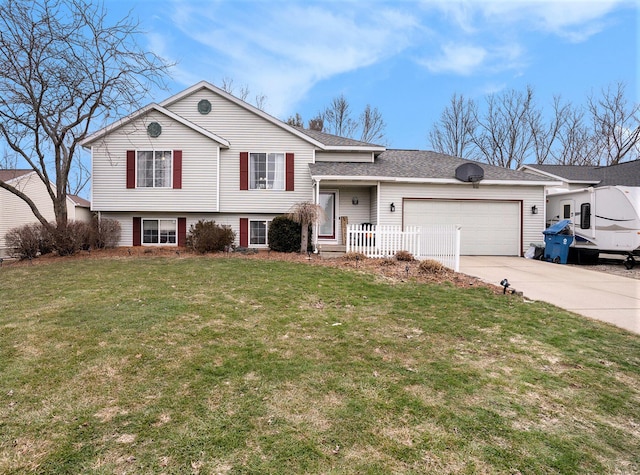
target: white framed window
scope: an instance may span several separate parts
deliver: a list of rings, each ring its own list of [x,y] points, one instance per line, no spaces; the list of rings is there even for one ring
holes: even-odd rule
[[[249,189],[260,189],[285,190],[285,153],[250,153],[249,158]]]
[[[254,246],[268,246],[268,228],[271,221],[263,220],[249,220],[249,245]]]
[[[137,187],[148,188],[169,188],[173,185],[171,184],[172,174],[172,151],[138,151],[136,160],[137,174]]]
[[[177,219],[142,219],[142,245],[177,245]]]

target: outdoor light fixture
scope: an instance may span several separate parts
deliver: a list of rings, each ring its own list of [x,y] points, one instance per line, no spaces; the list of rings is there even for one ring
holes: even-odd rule
[[[390,205],[390,212],[395,212],[395,204],[392,202]]]
[[[510,284],[506,278],[500,282],[501,287],[502,285],[503,287],[503,294],[506,294],[507,288],[510,287]]]
[[[359,201],[357,196],[353,196],[355,197],[352,197],[352,204],[354,205],[358,205]]]
[[[538,214],[538,209],[536,205],[533,205],[531,209],[532,214]]]

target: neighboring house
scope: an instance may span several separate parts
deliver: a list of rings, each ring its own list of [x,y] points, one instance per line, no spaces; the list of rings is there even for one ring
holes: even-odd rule
[[[55,221],[53,204],[44,184],[33,170],[0,170],[0,179],[26,194],[35,204],[42,215],[49,221]],[[31,209],[23,200],[5,189],[0,188],[0,257],[8,255],[10,250],[6,247],[5,235],[9,230],[23,225],[38,222]],[[67,211],[69,220],[89,221],[91,217],[90,204],[87,200],[74,195],[67,195]]]
[[[587,187],[614,186],[616,185],[640,187],[640,160],[636,160],[608,166],[551,165],[539,164],[523,165],[519,170],[541,177],[561,181],[561,185],[552,189],[556,191],[570,191]]]
[[[470,161],[431,152],[399,150],[290,126],[208,83],[201,82],[158,104],[152,104],[92,134],[82,144],[92,152],[92,211],[119,221],[122,227],[121,246],[184,245],[189,226],[201,219],[215,220],[218,224],[229,225],[236,232],[238,245],[268,248],[268,224],[274,217],[288,212],[294,203],[308,201],[322,204],[327,216],[314,235],[315,247],[342,243],[340,222],[402,225],[445,224],[462,224],[462,254],[521,255],[532,241],[540,241],[544,223],[545,186],[558,185],[559,181],[483,164],[484,179],[478,183],[463,182],[455,178],[457,167]]]

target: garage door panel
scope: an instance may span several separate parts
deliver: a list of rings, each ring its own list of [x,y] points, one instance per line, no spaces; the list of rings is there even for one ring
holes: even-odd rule
[[[403,208],[405,225],[412,225],[425,226],[436,224],[455,224],[461,226],[461,255],[520,255],[520,202],[472,200],[405,200]]]

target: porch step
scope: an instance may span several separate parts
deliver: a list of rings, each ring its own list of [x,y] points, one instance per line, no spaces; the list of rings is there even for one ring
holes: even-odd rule
[[[346,253],[346,245],[323,245],[318,245],[320,257],[326,259],[343,257]]]

